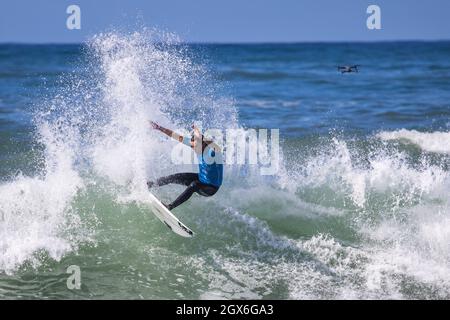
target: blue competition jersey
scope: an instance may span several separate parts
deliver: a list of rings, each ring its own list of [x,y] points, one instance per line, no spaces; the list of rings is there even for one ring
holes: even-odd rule
[[[223,165],[221,156],[217,156],[214,150],[208,147],[207,148],[204,155],[198,155],[199,165],[199,174],[198,172],[200,182],[218,187],[220,187],[222,183],[223,177]]]
[[[197,155],[199,163],[199,172],[198,174],[200,182],[218,187],[220,187],[222,183],[223,177],[223,166],[222,155],[220,152],[216,154],[216,152],[211,148],[207,146],[204,151],[203,155]],[[190,140],[188,137],[184,137],[183,142],[187,146],[191,147]]]

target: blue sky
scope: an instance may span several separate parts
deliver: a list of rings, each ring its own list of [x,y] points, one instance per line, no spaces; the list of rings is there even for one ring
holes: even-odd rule
[[[450,39],[450,0],[444,0],[251,0],[32,0],[3,0],[0,5],[0,42],[30,42],[34,43],[81,42],[98,32],[114,29],[125,31],[138,29],[143,25],[177,33],[185,42],[290,42],[313,41],[366,41],[389,40],[427,40]],[[366,9],[371,3],[381,6],[382,30],[368,30],[366,26]],[[78,4],[81,9],[82,30],[67,30],[66,25],[66,8],[71,4]]]

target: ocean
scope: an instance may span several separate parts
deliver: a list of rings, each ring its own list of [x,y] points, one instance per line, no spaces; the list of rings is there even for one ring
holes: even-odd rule
[[[112,32],[98,35],[81,45],[0,44],[0,299],[450,299],[450,42],[311,43],[279,44],[184,44],[169,34],[142,32],[123,34]],[[277,172],[262,176],[259,164],[225,164],[224,183],[215,196],[207,198],[196,195],[173,212],[197,234],[189,240],[175,235],[149,211],[146,182],[167,174],[196,170],[195,165],[174,164],[170,155],[176,143],[149,129],[148,118],[169,127],[188,130],[194,121],[206,129],[279,129],[280,160]],[[172,185],[153,190],[158,197],[168,202],[181,193],[184,187]],[[69,288],[70,266],[79,267],[81,288]],[[361,64],[359,73],[340,74],[337,65]]]

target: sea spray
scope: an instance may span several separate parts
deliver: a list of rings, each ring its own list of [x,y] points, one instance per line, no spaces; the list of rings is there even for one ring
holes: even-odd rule
[[[296,192],[305,201],[325,206],[330,205],[330,199],[334,199],[334,207],[351,214],[352,218],[349,222],[359,236],[367,261],[360,275],[366,281],[367,290],[390,295],[394,298],[412,294],[414,285],[408,279],[413,279],[425,287],[437,297],[446,297],[449,289],[450,260],[448,255],[449,231],[449,199],[450,176],[445,164],[445,157],[440,164],[424,154],[417,160],[417,155],[406,152],[396,145],[377,144],[376,137],[367,137],[372,144],[371,151],[365,152],[351,146],[341,138],[331,137],[330,141],[320,147],[314,156],[297,165],[293,171],[288,172],[291,184],[296,186]],[[317,193],[313,190],[326,191],[327,198],[311,197]]]
[[[18,176],[11,181],[0,185],[0,210],[2,217],[0,224],[1,235],[0,242],[0,270],[11,273],[28,261],[34,266],[39,266],[40,262],[39,258],[36,254],[42,250],[55,260],[60,260],[62,256],[76,249],[81,242],[90,241],[90,230],[80,219],[77,212],[71,207],[74,199],[84,186],[82,179],[74,168],[74,151],[64,136],[48,123],[41,123],[38,132],[39,142],[45,146],[45,160],[43,172],[35,177]]]
[[[381,139],[388,141],[395,140],[404,141],[418,146],[422,149],[428,152],[433,152],[437,153],[450,154],[450,132],[421,132],[414,130],[410,130],[402,129],[397,131],[387,132],[380,132],[377,136]]]

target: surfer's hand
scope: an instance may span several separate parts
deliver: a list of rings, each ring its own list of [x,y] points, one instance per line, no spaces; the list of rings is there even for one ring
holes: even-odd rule
[[[201,138],[201,134],[199,128],[194,124],[193,123],[192,127],[194,135],[197,138]]]
[[[159,129],[160,127],[158,124],[150,120],[149,121],[149,122],[153,129]]]

